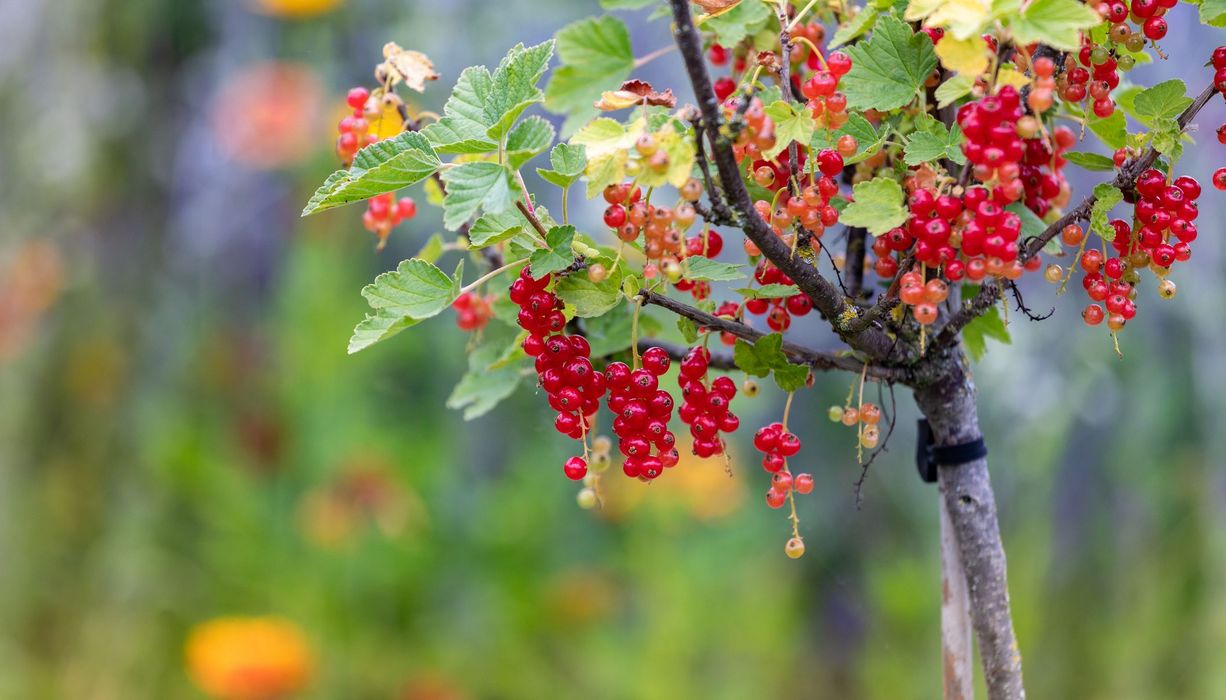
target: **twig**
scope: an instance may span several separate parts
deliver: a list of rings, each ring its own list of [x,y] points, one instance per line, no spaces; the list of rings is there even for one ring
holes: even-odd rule
[[[881,453],[888,451],[888,445],[897,421],[897,408],[894,383],[888,382],[891,400],[891,409],[887,417],[889,427],[879,446],[870,455],[868,460],[861,465],[862,470],[860,475],[854,484],[854,491],[857,510],[861,508],[863,502],[862,491],[869,469]],[[879,383],[879,405],[881,402],[881,392]]]
[[[1056,310],[1054,306],[1044,315],[1038,315],[1032,312],[1030,308],[1026,305],[1021,291],[1017,284],[1010,279],[1007,283],[1015,299],[1016,308],[1020,311],[1031,321],[1037,322],[1045,320],[1049,318],[1054,314]]]

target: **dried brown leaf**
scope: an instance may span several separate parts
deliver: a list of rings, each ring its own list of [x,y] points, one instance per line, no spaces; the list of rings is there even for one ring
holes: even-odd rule
[[[392,42],[388,42],[383,49],[385,60],[376,70],[376,76],[387,76],[391,83],[404,82],[407,87],[419,92],[423,92],[427,81],[437,80],[440,76],[434,69],[432,61],[423,53],[413,50],[407,50]]]
[[[670,88],[661,92],[655,91],[648,82],[640,80],[629,80],[624,82],[618,90],[603,92],[600,100],[595,102],[595,107],[603,111],[613,111],[641,104],[671,108],[676,105],[676,98]]]

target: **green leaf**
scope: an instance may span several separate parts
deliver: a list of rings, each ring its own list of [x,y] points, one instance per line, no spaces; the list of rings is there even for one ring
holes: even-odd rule
[[[547,150],[553,141],[555,132],[552,125],[546,120],[541,117],[534,115],[516,124],[508,134],[506,146],[507,160],[512,170],[517,170],[525,163]]]
[[[1127,132],[1126,118],[1121,110],[1116,110],[1109,117],[1102,119],[1089,115],[1088,127],[1105,144],[1113,150],[1117,150],[1126,146]]]
[[[845,125],[833,133],[827,129],[818,129],[809,144],[812,152],[819,152],[824,149],[835,148],[839,137],[843,135],[851,135],[856,139],[857,147],[856,153],[844,159],[846,165],[856,164],[876,154],[881,148],[889,133],[889,128],[883,128],[879,131],[865,118],[861,114],[851,113]],[[816,161],[812,159],[809,162],[815,165]]]
[[[421,320],[399,315],[393,311],[382,310],[366,315],[365,319],[357,324],[347,346],[347,354],[353,354],[390,337],[409,327],[416,325]]]
[[[555,145],[550,154],[552,169],[547,170],[538,168],[537,173],[548,182],[563,188],[569,187],[580,178],[587,164],[586,151],[585,145],[560,143]]]
[[[623,298],[620,291],[621,277],[620,266],[611,270],[605,279],[598,283],[591,282],[587,274],[581,273],[571,274],[559,279],[555,285],[554,292],[567,304],[573,306],[575,315],[584,318],[603,315],[619,304]]]
[[[531,47],[517,46],[511,49],[494,73],[492,83],[492,91],[485,106],[485,113],[491,125],[486,135],[497,141],[507,134],[513,123],[527,107],[544,99],[544,92],[536,85],[547,68],[554,49],[554,40],[550,40]]]
[[[1180,80],[1175,79],[1162,82],[1140,91],[1135,96],[1133,100],[1133,109],[1140,119],[1175,118],[1181,113],[1193,102],[1192,98],[1186,96],[1186,85]]]
[[[975,82],[974,77],[965,75],[956,75],[947,80],[938,87],[934,94],[938,102],[938,107],[944,107],[971,93]]]
[[[878,16],[878,10],[875,5],[869,4],[860,10],[847,24],[840,27],[835,33],[827,47],[832,50],[861,36],[872,28]]]
[[[519,188],[508,169],[496,163],[482,161],[464,163],[443,171],[442,178],[446,186],[446,194],[444,198],[444,227],[454,231],[467,221],[482,207],[488,212],[500,212],[509,208],[519,192]]]
[[[753,376],[765,376],[772,373],[775,380],[782,390],[790,392],[797,390],[803,386],[809,374],[808,366],[791,364],[781,349],[783,340],[782,335],[773,333],[762,337],[752,344],[742,339],[737,339],[734,348],[734,361],[739,369]]]
[[[563,27],[556,35],[558,54],[563,64],[552,73],[546,86],[545,105],[548,110],[568,115],[563,128],[563,134],[574,133],[577,127],[597,112],[594,104],[604,90],[615,90],[634,70],[634,60],[629,32],[622,21],[610,15],[597,18],[587,18]]]
[[[591,347],[591,358],[602,357],[628,349],[631,344],[633,317],[633,303],[621,303],[602,315],[584,319],[583,329]],[[639,323],[640,334],[657,331],[658,323],[647,314],[640,314]]]
[[[469,249],[478,249],[499,243],[512,238],[524,238],[523,245],[532,245],[530,241],[526,240],[528,235],[523,227],[526,222],[517,209],[509,209],[499,213],[486,213],[476,220],[469,230]]]
[[[697,342],[699,335],[697,326],[694,321],[686,317],[678,316],[676,323],[678,329],[681,333],[687,345],[691,345]]]
[[[507,340],[490,337],[469,355],[468,371],[460,380],[445,403],[447,407],[454,410],[463,409],[464,420],[472,420],[487,413],[503,400],[511,395],[525,376],[530,365],[526,357],[510,362],[501,361],[508,353]],[[517,343],[517,338],[510,343]]]
[[[1226,27],[1226,0],[1202,0],[1199,4],[1199,18],[1201,23],[1216,27]]]
[[[784,298],[796,295],[800,293],[798,287],[794,285],[775,284],[767,284],[757,288],[740,288],[733,290],[747,299],[763,299]]]
[[[462,71],[444,107],[444,116],[438,121],[425,127],[422,132],[440,153],[483,153],[497,151],[498,143],[487,136],[487,132],[492,123],[486,113],[484,106],[493,88],[491,73],[483,66],[471,66]]]
[[[377,142],[358,152],[350,169],[333,172],[309,200],[301,215],[305,216],[403,188],[425,179],[437,171],[441,164],[434,150],[424,136],[415,132],[405,132],[395,137]]]
[[[806,365],[789,364],[785,366],[777,367],[773,370],[773,377],[777,385],[784,391],[789,393],[800,389],[804,387],[810,371]]]
[[[964,344],[972,358],[976,361],[980,360],[984,355],[987,347],[986,340],[991,338],[1007,345],[1011,343],[1011,336],[996,306],[991,306],[981,315],[975,318],[963,328],[961,333]]]
[[[892,229],[905,223],[908,214],[903,205],[903,191],[898,182],[889,177],[883,176],[855,184],[853,188],[854,201],[847,204],[840,216],[840,221],[847,226],[865,228],[876,237]]]
[[[1064,153],[1063,156],[1068,162],[1088,170],[1095,171],[1112,171],[1115,167],[1112,159],[1102,155],[1094,153],[1073,151]]]
[[[905,147],[904,161],[913,167],[922,163],[947,159],[962,165],[967,161],[960,147],[964,139],[960,127],[956,124],[949,130],[940,122],[927,116],[917,124],[917,130],[912,134]]]
[[[495,151],[513,123],[528,106],[543,99],[544,93],[535,85],[546,69],[553,50],[553,40],[532,47],[516,46],[509,51],[492,75],[484,66],[469,67],[462,72],[444,108],[444,117],[427,127],[422,131],[438,151],[448,153],[483,153]]]
[[[1174,165],[1183,155],[1182,130],[1175,118],[1163,117],[1153,119],[1153,129],[1151,133],[1151,142],[1155,150],[1168,157]]]
[[[547,232],[545,242],[547,248],[535,250],[530,257],[530,265],[534,276],[539,278],[546,274],[564,269],[574,263],[574,254],[572,246],[575,235],[575,227],[570,225],[552,227]]]
[[[425,261],[429,263],[434,263],[440,258],[444,251],[444,240],[442,234],[434,233],[427,241],[414,257]]]
[[[460,293],[463,261],[459,263],[451,278],[430,262],[416,258],[402,261],[395,271],[382,273],[362,290],[362,294],[374,312],[357,325],[350,340],[348,352],[352,354],[383,340],[427,318],[433,317],[448,307]]]
[[[1122,190],[1108,183],[1101,183],[1094,188],[1093,193],[1095,200],[1091,210],[1090,223],[1090,229],[1109,242],[1113,242],[1115,237],[1115,228],[1110,225],[1108,216],[1111,209],[1124,200]]]
[[[849,110],[877,109],[883,111],[895,109],[912,101],[929,75],[938,64],[931,40],[923,34],[914,34],[906,23],[892,16],[883,16],[878,20],[870,38],[846,49],[853,61],[852,70],[842,78],[840,87],[847,97]]]
[[[1097,13],[1087,5],[1077,0],[1034,0],[1022,8],[1019,14],[1015,15],[1009,23],[1015,42],[1019,45],[1042,43],[1055,48],[1067,51],[1077,50],[1080,45],[1080,32],[1100,24],[1102,20]]]
[[[774,15],[763,0],[743,0],[737,6],[728,11],[703,21],[700,30],[715,32],[717,42],[728,47],[733,47],[743,39],[764,29]]]
[[[696,281],[729,281],[743,279],[744,275],[742,266],[738,264],[718,262],[705,257],[697,256],[692,256],[686,259],[687,278]]]
[[[808,146],[817,124],[810,114],[809,110],[804,108],[798,110],[790,103],[781,100],[769,104],[765,109],[765,113],[771,118],[775,125],[776,138],[774,146],[763,153],[763,159],[772,160],[794,142]]]

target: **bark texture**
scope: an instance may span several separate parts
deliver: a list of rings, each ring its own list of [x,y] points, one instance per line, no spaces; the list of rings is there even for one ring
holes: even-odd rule
[[[939,506],[942,583],[941,619],[942,643],[943,700],[973,700],[973,642],[967,581],[952,521],[946,501],[941,497]]]
[[[964,464],[939,466],[940,490],[950,518],[966,580],[972,622],[978,643],[990,700],[1019,700],[1025,696],[1022,680],[1021,658],[1012,624],[1007,586],[1006,559],[1000,535],[994,496],[985,458]],[[943,445],[963,444],[981,437],[973,383],[965,367],[951,355],[949,361],[950,370],[940,381],[915,389],[915,400],[932,427],[936,443]]]

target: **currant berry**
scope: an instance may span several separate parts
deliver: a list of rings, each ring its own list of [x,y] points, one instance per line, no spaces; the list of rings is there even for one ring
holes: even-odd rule
[[[803,540],[798,537],[792,537],[787,542],[785,546],[785,552],[788,557],[792,559],[797,559],[803,556],[805,552],[805,546]]]
[[[567,477],[576,481],[583,479],[586,475],[588,470],[586,460],[579,456],[575,456],[570,458],[565,462],[564,471]]]

